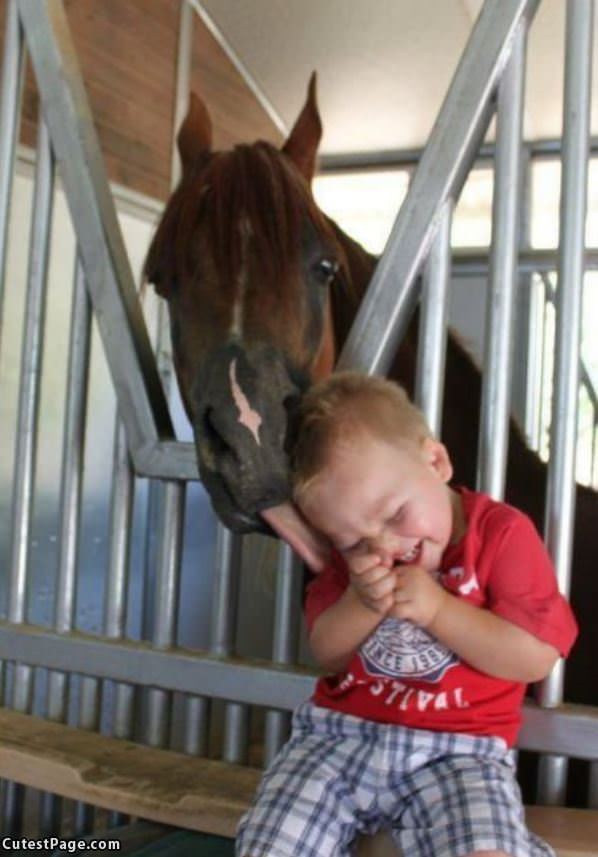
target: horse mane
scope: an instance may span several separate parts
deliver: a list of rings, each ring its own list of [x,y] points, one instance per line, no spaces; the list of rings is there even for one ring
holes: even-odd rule
[[[144,269],[146,277],[163,296],[183,278],[195,278],[201,265],[205,263],[197,246],[196,231],[200,223],[207,233],[206,242],[213,260],[213,268],[219,275],[224,299],[234,297],[235,284],[243,261],[245,241],[250,237],[253,257],[258,261],[265,285],[283,282],[300,263],[302,233],[307,219],[340,258],[341,267],[347,267],[343,248],[332,225],[315,203],[308,185],[293,167],[289,159],[272,145],[261,141],[250,145],[238,145],[232,150],[204,157],[189,174],[184,175],[170,202],[150,247]]]

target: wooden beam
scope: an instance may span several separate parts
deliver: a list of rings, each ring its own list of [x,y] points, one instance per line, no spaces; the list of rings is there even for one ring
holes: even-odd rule
[[[261,776],[258,770],[151,748],[0,708],[0,777],[77,800],[167,824],[229,837],[233,836],[240,816],[248,807]]]
[[[70,798],[169,825],[233,838],[240,817],[250,804],[261,776],[260,770],[147,747],[0,708],[0,777]],[[534,806],[525,810],[531,828],[554,847],[560,857],[589,857],[598,855],[598,811]],[[381,835],[360,841],[357,857],[397,857],[396,850],[387,836]]]

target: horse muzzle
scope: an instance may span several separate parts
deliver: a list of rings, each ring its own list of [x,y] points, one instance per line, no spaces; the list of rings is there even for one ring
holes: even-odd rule
[[[290,496],[289,465],[287,451],[289,418],[301,394],[301,386],[291,379],[290,372],[278,352],[264,347],[249,354],[235,342],[213,349],[204,360],[193,390],[193,423],[200,474],[218,515],[227,526],[236,531],[269,531],[259,514],[262,510],[285,502]]]

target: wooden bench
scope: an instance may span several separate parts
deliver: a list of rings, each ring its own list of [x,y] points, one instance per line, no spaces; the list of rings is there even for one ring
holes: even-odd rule
[[[0,777],[101,807],[179,827],[233,838],[239,817],[249,805],[261,776],[258,770],[151,748],[85,731],[0,708]],[[550,843],[561,857],[598,857],[598,811],[546,807],[530,807],[527,811],[530,827]],[[389,857],[396,853],[387,837],[381,835],[361,842],[359,852],[360,857]]]

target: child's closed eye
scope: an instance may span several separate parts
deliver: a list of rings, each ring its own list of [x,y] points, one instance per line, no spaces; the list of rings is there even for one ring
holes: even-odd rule
[[[394,512],[386,521],[387,525],[395,525],[401,522],[404,518],[406,514],[406,505],[402,504]]]
[[[363,540],[360,540],[352,544],[341,547],[341,546],[336,547],[343,556],[350,557],[358,555],[364,544]]]

